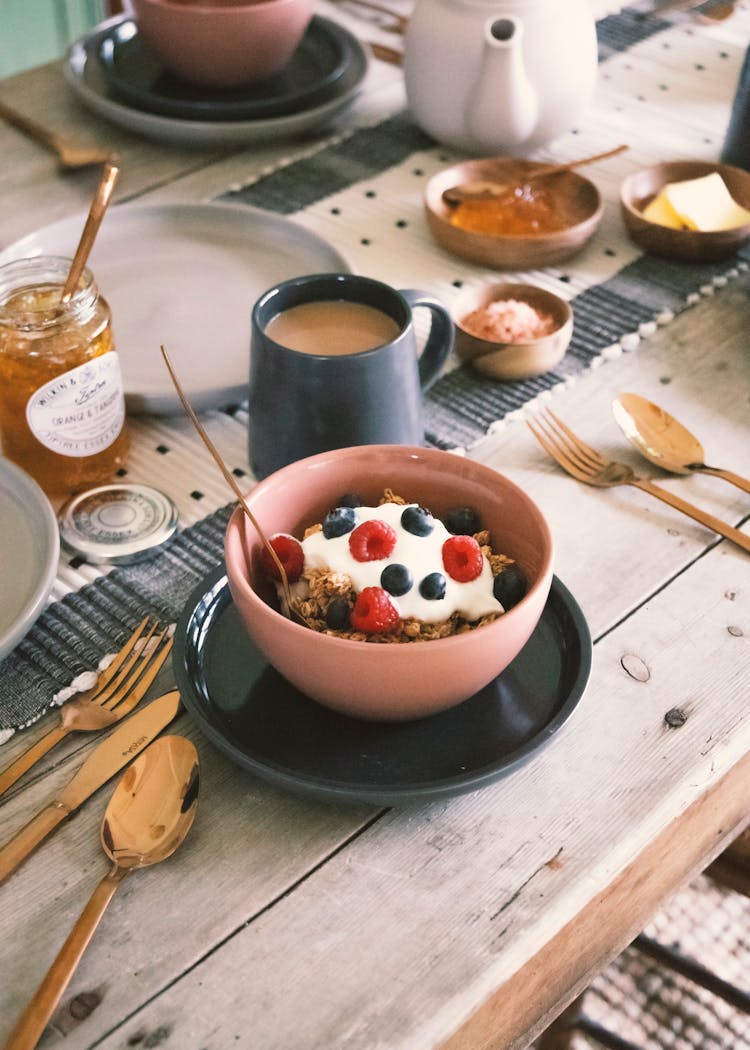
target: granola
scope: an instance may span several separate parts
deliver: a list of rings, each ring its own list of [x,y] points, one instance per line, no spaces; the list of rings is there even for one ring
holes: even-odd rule
[[[451,532],[425,509],[386,489],[376,507],[338,506],[322,521],[307,527],[301,542],[284,535],[284,544],[296,544],[294,565],[301,568],[290,582],[292,608],[316,631],[341,638],[378,643],[397,643],[433,640],[476,629],[497,619],[505,610],[525,593],[525,582],[512,558],[493,549],[489,532],[479,527],[472,531]],[[463,521],[474,521],[473,513],[462,507]]]

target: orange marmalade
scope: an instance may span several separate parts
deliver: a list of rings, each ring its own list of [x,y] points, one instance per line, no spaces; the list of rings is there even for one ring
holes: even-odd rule
[[[4,454],[28,472],[48,494],[70,494],[106,480],[123,465],[128,447],[123,388],[118,357],[114,344],[109,306],[99,294],[92,274],[86,269],[68,303],[62,304],[62,292],[70,261],[62,258],[44,257],[19,261],[0,267],[0,435]]]
[[[534,188],[528,182],[510,187],[504,192],[493,196],[470,198],[462,201],[450,211],[449,220],[451,224],[464,230],[492,236],[520,236],[555,232],[563,229],[567,226],[564,216],[560,214],[554,195],[541,188]]]

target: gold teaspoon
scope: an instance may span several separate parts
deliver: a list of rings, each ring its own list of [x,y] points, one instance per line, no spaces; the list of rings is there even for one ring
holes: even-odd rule
[[[624,393],[614,399],[612,406],[615,419],[625,435],[646,459],[665,470],[683,475],[699,472],[720,477],[746,492],[750,492],[750,481],[733,472],[709,466],[704,461],[704,450],[699,440],[672,416],[654,403],[636,394]]]
[[[109,204],[119,172],[119,167],[109,160],[105,165],[94,199],[91,206],[63,288],[61,303],[66,304],[72,297],[89,256],[105,212]]]
[[[187,835],[195,817],[199,784],[199,764],[197,752],[191,742],[181,736],[166,736],[157,740],[142,752],[123,774],[107,807],[101,826],[101,844],[114,865],[98,884],[32,999],[20,1017],[4,1050],[33,1050],[75,971],[109,903],[120,884],[130,871],[158,863],[172,855]]]

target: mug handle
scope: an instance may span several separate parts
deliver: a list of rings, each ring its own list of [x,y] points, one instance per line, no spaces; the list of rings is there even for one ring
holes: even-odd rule
[[[416,307],[425,307],[431,312],[431,325],[427,340],[418,361],[420,384],[423,392],[430,388],[437,378],[443,365],[453,349],[455,332],[453,323],[449,312],[440,302],[427,292],[414,289],[401,289],[400,293],[412,309]]]

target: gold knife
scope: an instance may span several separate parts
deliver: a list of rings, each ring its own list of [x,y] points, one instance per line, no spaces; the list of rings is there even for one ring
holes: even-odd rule
[[[157,736],[176,716],[180,705],[180,693],[176,689],[163,695],[129,718],[95,748],[65,788],[0,850],[0,883],[61,823],[76,811],[82,803],[125,766]]]

